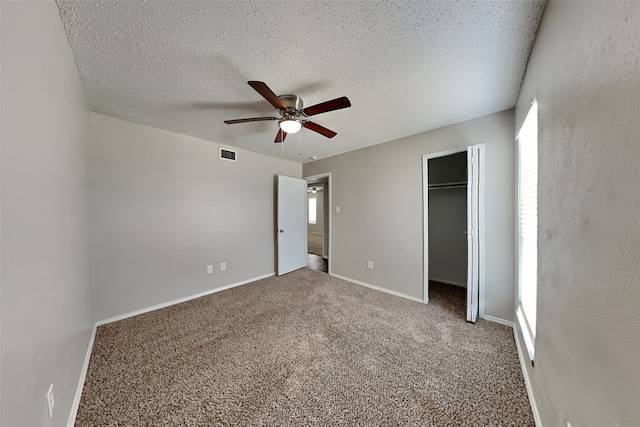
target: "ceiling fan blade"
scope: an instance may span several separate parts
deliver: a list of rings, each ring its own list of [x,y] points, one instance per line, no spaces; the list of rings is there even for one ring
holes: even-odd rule
[[[252,87],[259,93],[277,109],[285,111],[288,109],[279,97],[263,82],[259,81],[248,81],[248,84]]]
[[[347,97],[341,97],[335,99],[318,104],[302,109],[302,113],[306,116],[311,116],[327,112],[341,109],[350,107],[351,103]]]
[[[261,121],[276,120],[280,120],[276,117],[256,117],[252,118],[235,119],[231,120],[225,120],[224,123],[229,124],[234,124],[250,122]]]
[[[285,139],[287,135],[288,134],[281,129],[279,129],[275,139],[274,142],[275,143],[280,143],[284,142]]]
[[[321,134],[328,138],[332,138],[337,135],[337,133],[318,124],[313,122],[307,121],[303,121],[302,126],[306,128]]]

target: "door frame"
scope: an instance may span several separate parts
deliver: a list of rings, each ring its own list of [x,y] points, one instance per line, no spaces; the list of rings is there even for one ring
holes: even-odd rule
[[[332,244],[333,240],[332,233],[333,208],[332,199],[332,185],[331,172],[328,172],[305,177],[301,178],[306,180],[308,185],[310,181],[318,180],[326,178],[326,189],[323,191],[328,191],[328,215],[325,215],[324,219],[327,229],[325,231],[329,241],[327,246],[328,274],[332,276]],[[327,243],[323,239],[323,248]]]
[[[429,245],[428,232],[429,228],[428,213],[428,160],[462,152],[468,152],[468,157],[474,154],[478,173],[477,186],[477,206],[472,206],[469,202],[469,191],[468,189],[467,215],[469,219],[472,213],[476,211],[477,231],[477,238],[476,243],[478,255],[477,259],[478,275],[478,317],[485,317],[485,223],[484,219],[485,197],[485,143],[480,143],[451,149],[434,153],[424,154],[422,158],[423,182],[423,302],[428,304],[429,298]],[[472,170],[467,169],[467,182],[472,182]],[[473,260],[470,248],[468,244],[467,260]]]

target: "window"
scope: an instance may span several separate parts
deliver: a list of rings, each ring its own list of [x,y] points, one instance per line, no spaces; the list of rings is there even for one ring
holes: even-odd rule
[[[516,314],[524,336],[524,340],[531,360],[533,363],[536,331],[537,289],[537,237],[538,225],[537,202],[538,172],[538,118],[537,103],[534,101],[516,138],[518,155],[517,169],[517,224],[518,246],[518,305]]]
[[[316,205],[317,200],[315,195],[311,197],[309,197],[309,224],[316,224],[316,216],[317,212]]]

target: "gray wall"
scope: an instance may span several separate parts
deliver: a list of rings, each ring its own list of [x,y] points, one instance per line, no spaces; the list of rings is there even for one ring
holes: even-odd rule
[[[1,426],[62,426],[66,425],[79,380],[93,324],[90,308],[88,225],[88,179],[87,172],[90,126],[89,108],[55,3],[50,2],[0,2],[1,18],[2,103],[1,192],[2,299],[1,304]],[[53,382],[56,403],[53,421],[48,418],[45,394]]]
[[[554,2],[547,5],[517,103],[517,128],[523,121],[532,98],[537,98],[539,105],[539,159],[538,306],[535,368],[527,367],[544,426],[565,426],[567,421],[574,426],[640,426],[640,270],[640,123],[640,65],[637,60],[640,44],[640,2]]]
[[[514,111],[509,110],[451,126],[309,163],[304,165],[304,177],[328,172],[332,172],[332,273],[347,277],[417,298],[423,298],[423,242],[422,155],[480,143],[486,143],[486,313],[497,318],[513,320],[514,302]],[[374,270],[367,270],[367,260],[374,261]],[[341,213],[335,214],[335,206],[341,207]]]
[[[429,279],[463,287],[467,287],[467,253],[468,249],[466,232],[467,226],[467,194],[466,187],[460,188],[438,189],[429,190]]]
[[[93,114],[91,132],[91,166],[92,282],[95,289],[94,308],[98,321],[275,272],[274,175],[279,174],[301,177],[302,165],[238,149],[238,163],[219,159],[219,144],[132,123],[99,114]],[[214,274],[206,274],[207,264],[213,264]],[[220,262],[226,262],[227,270],[220,272]]]

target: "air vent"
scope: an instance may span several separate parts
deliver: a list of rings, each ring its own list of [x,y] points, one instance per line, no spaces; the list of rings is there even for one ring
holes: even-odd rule
[[[237,162],[237,152],[228,149],[220,148],[220,159]]]

